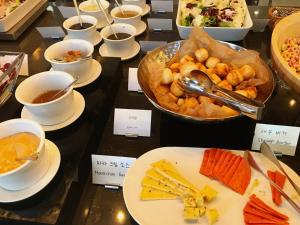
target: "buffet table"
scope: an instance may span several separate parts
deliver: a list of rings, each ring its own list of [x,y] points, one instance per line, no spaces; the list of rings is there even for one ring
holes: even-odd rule
[[[231,149],[250,149],[252,142],[256,121],[245,117],[241,117],[227,121],[210,123],[196,123],[172,117],[157,110],[142,93],[128,91],[128,68],[137,66],[145,54],[141,52],[131,60],[121,62],[119,58],[102,58],[98,52],[99,44],[95,49],[93,57],[101,63],[103,71],[100,77],[91,85],[78,89],[85,99],[86,105],[84,112],[76,122],[60,131],[46,132],[46,138],[54,142],[60,150],[62,161],[59,171],[55,177],[47,187],[33,197],[17,203],[7,204],[0,204],[0,224],[67,224],[82,225],[137,224],[127,210],[123,199],[122,188],[115,190],[107,189],[100,185],[92,185],[91,166],[91,154],[133,157],[137,158],[148,151],[159,147],[170,146],[199,147],[217,147]],[[64,20],[55,3],[48,3],[53,10],[47,9],[17,41],[0,41],[0,50],[21,51],[28,54],[30,75],[51,69],[49,65],[43,57],[45,48],[60,40],[54,39],[43,39],[35,28],[45,26],[60,26]],[[300,97],[291,90],[284,82],[277,78],[276,73],[272,71],[276,81],[276,86],[271,98],[267,101],[265,114],[261,123],[294,126],[300,126]],[[151,137],[144,137],[130,138],[113,134],[114,108],[141,109],[152,110]],[[271,65],[270,54],[270,47],[271,31],[267,26],[263,33],[250,31],[243,41],[233,43],[241,46],[258,51],[265,62]],[[148,31],[137,37],[137,40],[165,41],[170,42],[180,40],[174,21],[176,14],[168,13],[162,14],[152,13],[143,18],[144,22],[148,18],[173,18],[173,30],[160,32]],[[14,118],[19,118],[22,107],[12,96],[4,107],[0,108],[0,122]],[[282,155],[281,160],[292,168],[296,173],[300,175],[300,149],[298,145],[295,157]],[[18,83],[22,81],[25,77],[19,77]],[[178,9],[175,3],[174,12]]]

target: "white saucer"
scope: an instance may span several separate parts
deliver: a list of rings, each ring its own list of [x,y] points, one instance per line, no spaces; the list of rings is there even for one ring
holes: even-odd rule
[[[44,131],[52,131],[56,130],[61,129],[71,124],[77,120],[83,112],[85,107],[85,101],[83,96],[78,92],[74,90],[74,112],[72,116],[68,119],[65,121],[59,124],[51,125],[41,125]],[[21,112],[21,118],[27,119],[31,119],[33,120],[30,112],[24,107],[23,108]]]
[[[93,59],[92,60],[92,65],[91,70],[87,73],[89,73],[88,77],[90,77],[85,81],[80,83],[76,83],[74,86],[74,88],[78,88],[86,86],[90,84],[96,80],[101,74],[102,70],[102,66],[101,65],[97,60]],[[52,69],[54,68],[50,68],[50,71],[54,70]]]
[[[143,33],[143,31],[144,33],[147,27],[146,23],[144,21],[140,21],[140,23],[137,29],[137,31],[136,36],[137,36]]]
[[[144,16],[149,13],[151,9],[150,6],[151,5],[146,4],[143,9],[142,16]]]
[[[104,25],[100,24],[97,24],[96,28],[98,29],[102,29],[103,27],[107,26],[107,23],[105,19],[102,21],[104,21]],[[113,18],[109,15],[108,14],[109,23],[112,24],[113,22]]]
[[[132,48],[132,51],[125,55],[124,54],[120,55],[113,55],[108,49],[106,44],[104,43],[100,46],[99,50],[99,54],[103,57],[120,57],[122,62],[123,61],[128,60],[134,57],[138,54],[140,50],[140,46],[138,42],[135,41]]]
[[[91,39],[93,40],[86,40],[88,41],[94,45],[95,46],[99,44],[102,40],[102,38],[100,34],[100,32],[96,31],[96,35]],[[72,39],[68,36],[70,35],[66,35],[63,40],[67,40]]]
[[[4,189],[0,187],[0,202],[3,203],[9,203],[16,202],[22,200],[23,200],[32,196],[40,191],[49,184],[56,174],[59,168],[61,160],[60,153],[58,147],[52,142],[46,139],[45,142],[45,156],[49,161],[49,166],[48,170],[44,176],[36,183],[32,186],[28,188],[22,190],[16,191],[11,191]]]

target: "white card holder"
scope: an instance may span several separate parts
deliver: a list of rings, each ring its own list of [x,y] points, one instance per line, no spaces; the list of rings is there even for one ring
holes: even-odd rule
[[[154,31],[158,32],[163,31],[172,31],[172,19],[155,18],[148,18],[147,20],[148,26],[150,31]]]

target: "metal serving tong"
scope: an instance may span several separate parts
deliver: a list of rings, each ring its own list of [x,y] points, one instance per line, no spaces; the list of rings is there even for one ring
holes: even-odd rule
[[[231,91],[225,89],[218,86],[214,84],[207,74],[200,70],[192,70],[189,75],[190,76],[185,76],[181,77],[179,84],[188,92],[195,93],[209,97],[214,99],[233,109],[238,111],[247,116],[258,120],[262,118],[263,110],[265,106],[263,103],[253,100],[247,98],[241,95]]]
[[[245,151],[244,153],[244,157],[249,163],[251,167],[252,167],[264,176],[276,190],[280,192],[282,195],[293,208],[300,214],[300,208],[285,192],[275,183],[266,175],[258,165],[255,160],[251,153],[249,151]]]
[[[288,180],[291,184],[297,193],[299,196],[300,194],[300,188],[293,182],[289,176],[285,171],[278,160],[274,153],[270,147],[266,142],[263,142],[260,147],[260,150],[262,154],[272,162],[284,173]]]

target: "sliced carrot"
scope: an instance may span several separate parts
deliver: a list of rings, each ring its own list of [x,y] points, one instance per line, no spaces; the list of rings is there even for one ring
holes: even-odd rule
[[[227,172],[227,171],[231,166],[234,162],[237,157],[237,156],[231,153],[230,153],[224,161],[222,167],[221,166],[220,171],[217,176],[218,180],[222,181],[224,178]]]
[[[214,171],[217,165],[218,165],[222,155],[224,151],[225,150],[220,149],[216,149],[216,153],[214,159],[213,164],[210,171],[210,175],[211,177],[216,178]]]
[[[261,223],[271,224],[282,225],[288,225],[288,222],[284,221],[279,221],[281,222],[275,221],[274,221],[260,217],[261,216],[257,216],[249,213],[244,213],[244,218],[245,222],[252,224]]]
[[[207,171],[206,167],[207,169],[208,160],[210,152],[209,148],[208,150],[207,148],[204,152],[204,154],[202,162],[200,169],[200,170],[199,172],[204,175],[207,175]]]
[[[273,216],[270,214],[263,212],[252,207],[251,205],[247,204],[246,205],[244,208],[244,212],[258,216],[263,217],[261,218],[267,219],[278,222],[284,222],[286,221]]]
[[[261,200],[257,197],[256,196],[255,194],[254,194],[250,196],[250,205],[254,205],[252,206],[257,207],[259,208],[264,210],[263,211],[267,212],[276,217],[280,218],[284,220],[288,220],[288,217],[271,208],[271,207],[266,204]]]
[[[231,153],[227,151],[223,151],[217,164],[217,166],[216,164],[213,170],[213,177],[216,178],[220,171],[220,169],[222,166],[228,154],[232,154]]]
[[[212,175],[212,171],[214,160],[216,155],[217,149],[210,149],[210,153],[209,156],[206,171],[207,169],[207,176],[211,176]]]
[[[229,185],[229,182],[236,171],[242,159],[242,157],[240,156],[236,156],[235,160],[234,161],[231,166],[230,166],[226,172],[226,174],[223,179],[222,182],[227,185]],[[238,180],[237,182],[239,182]]]
[[[276,183],[275,178],[275,172],[268,170],[267,173],[268,177],[274,182]],[[272,200],[275,204],[275,194],[276,190],[270,183],[270,186],[272,194]]]
[[[237,192],[243,195],[245,192],[250,182],[251,178],[251,171],[250,167],[248,163],[245,159],[242,158],[240,163],[238,167],[235,171],[235,172],[231,178],[228,183],[228,186]]]
[[[286,177],[278,171],[276,171],[275,174],[275,183],[281,188],[283,188],[285,183]],[[275,193],[275,199],[274,203],[279,206],[279,205],[283,204],[282,203],[281,193],[280,192],[276,190]]]

